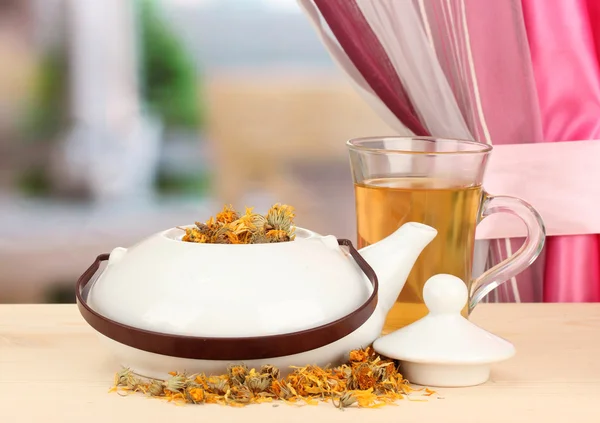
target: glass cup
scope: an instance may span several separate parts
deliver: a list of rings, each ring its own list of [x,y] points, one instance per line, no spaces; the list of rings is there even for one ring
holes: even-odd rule
[[[427,314],[422,295],[423,286],[429,277],[440,273],[453,274],[467,283],[469,300],[462,313],[467,318],[478,302],[494,289],[528,267],[539,255],[544,245],[545,229],[540,215],[526,202],[515,197],[489,195],[482,187],[483,176],[492,147],[478,142],[428,137],[370,137],[354,139],[347,141],[354,183],[357,220],[357,241],[359,248],[372,244],[391,234],[406,222],[415,221],[431,226],[438,231],[438,235],[419,256],[397,300],[394,320],[401,322],[401,326],[414,322]],[[522,219],[527,226],[528,235],[523,245],[515,254],[488,270],[475,280],[472,275],[476,226],[482,219],[496,212],[510,213]]]

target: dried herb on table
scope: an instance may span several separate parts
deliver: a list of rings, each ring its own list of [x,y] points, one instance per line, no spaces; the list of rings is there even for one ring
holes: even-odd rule
[[[241,407],[250,404],[277,401],[282,401],[291,404],[307,404],[314,405],[320,402],[331,402],[333,406],[343,409],[352,406],[373,408],[393,404],[398,400],[420,390],[413,389],[398,371],[397,362],[377,356],[372,348],[350,351],[349,362],[334,368],[322,368],[315,366],[296,367],[285,377],[281,379],[279,369],[268,364],[258,369],[249,369],[243,364],[230,366],[226,374],[209,376],[196,374],[171,373],[171,378],[164,381],[137,377],[127,368],[116,374],[113,390],[135,392],[141,392],[149,396],[162,398],[167,400],[193,404],[208,403]],[[431,395],[432,391],[425,389],[425,395]]]
[[[293,220],[295,216],[294,208],[288,205],[284,205],[277,203],[270,208],[266,215],[253,213],[253,208],[246,208],[245,214],[241,215],[231,206],[224,206],[222,210],[206,222],[195,222],[196,227],[188,228],[179,228],[186,232],[181,241],[200,243],[233,244],[249,244],[285,242],[295,240],[295,226]]]

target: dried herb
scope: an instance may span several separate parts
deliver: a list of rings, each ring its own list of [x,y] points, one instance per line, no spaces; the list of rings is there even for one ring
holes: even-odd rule
[[[333,368],[313,366],[295,367],[285,378],[280,378],[280,370],[267,364],[259,369],[250,369],[242,364],[229,366],[226,375],[188,375],[180,373],[171,373],[171,378],[162,381],[137,377],[128,368],[117,373],[113,390],[120,391],[141,392],[149,396],[192,404],[209,403],[241,407],[250,404],[277,401],[281,401],[291,404],[298,403],[316,405],[319,401],[330,402],[336,407],[342,409],[353,406],[370,408],[395,404],[396,401],[416,392],[424,392],[423,396],[431,396],[434,392],[428,389],[422,390],[414,389],[398,370],[397,362],[383,358],[376,354],[372,348],[350,351],[348,363]]]
[[[293,220],[295,216],[294,208],[288,205],[284,205],[277,203],[270,208],[266,215],[253,213],[253,208],[246,208],[245,214],[241,215],[231,206],[225,205],[221,211],[204,223],[195,221],[195,227],[187,228],[179,228],[186,232],[181,241],[200,243],[231,244],[249,244],[285,242],[295,240],[295,226]]]

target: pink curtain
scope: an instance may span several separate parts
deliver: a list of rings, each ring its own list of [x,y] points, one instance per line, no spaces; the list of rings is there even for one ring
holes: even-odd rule
[[[511,144],[543,142],[542,124],[534,75],[523,14],[520,0],[485,1],[473,0],[445,2],[435,0],[424,2],[423,22],[431,27],[432,36],[439,60],[458,100],[462,111],[477,140],[494,144]],[[504,284],[490,294],[484,301],[503,302],[534,302],[542,300],[544,263],[544,252],[537,260],[509,284]],[[522,245],[524,239],[500,239],[491,241],[489,247],[488,268],[506,259]],[[469,75],[468,68],[470,62],[467,47],[472,58],[474,76]],[[476,110],[479,101],[481,111]]]
[[[346,0],[314,0],[317,6],[337,39],[350,59],[374,91],[387,107],[416,135],[430,135],[418,118],[401,82],[380,42],[374,33],[355,2]]]
[[[549,1],[545,0],[522,0],[524,14],[536,83],[543,128],[544,142],[573,140],[600,139],[600,2],[596,0]],[[543,300],[549,302],[600,302],[600,239],[598,235],[575,235],[571,236],[549,237],[547,241]]]

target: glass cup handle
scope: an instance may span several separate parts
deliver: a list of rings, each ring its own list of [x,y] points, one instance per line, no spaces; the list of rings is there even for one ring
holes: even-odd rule
[[[480,220],[494,213],[508,213],[519,217],[525,224],[527,228],[527,236],[523,244],[516,253],[496,265],[485,272],[471,284],[471,290],[469,302],[469,314],[488,293],[524,270],[532,264],[542,251],[545,240],[545,226],[539,213],[528,203],[518,198],[506,196],[494,196],[484,193],[484,198]]]

